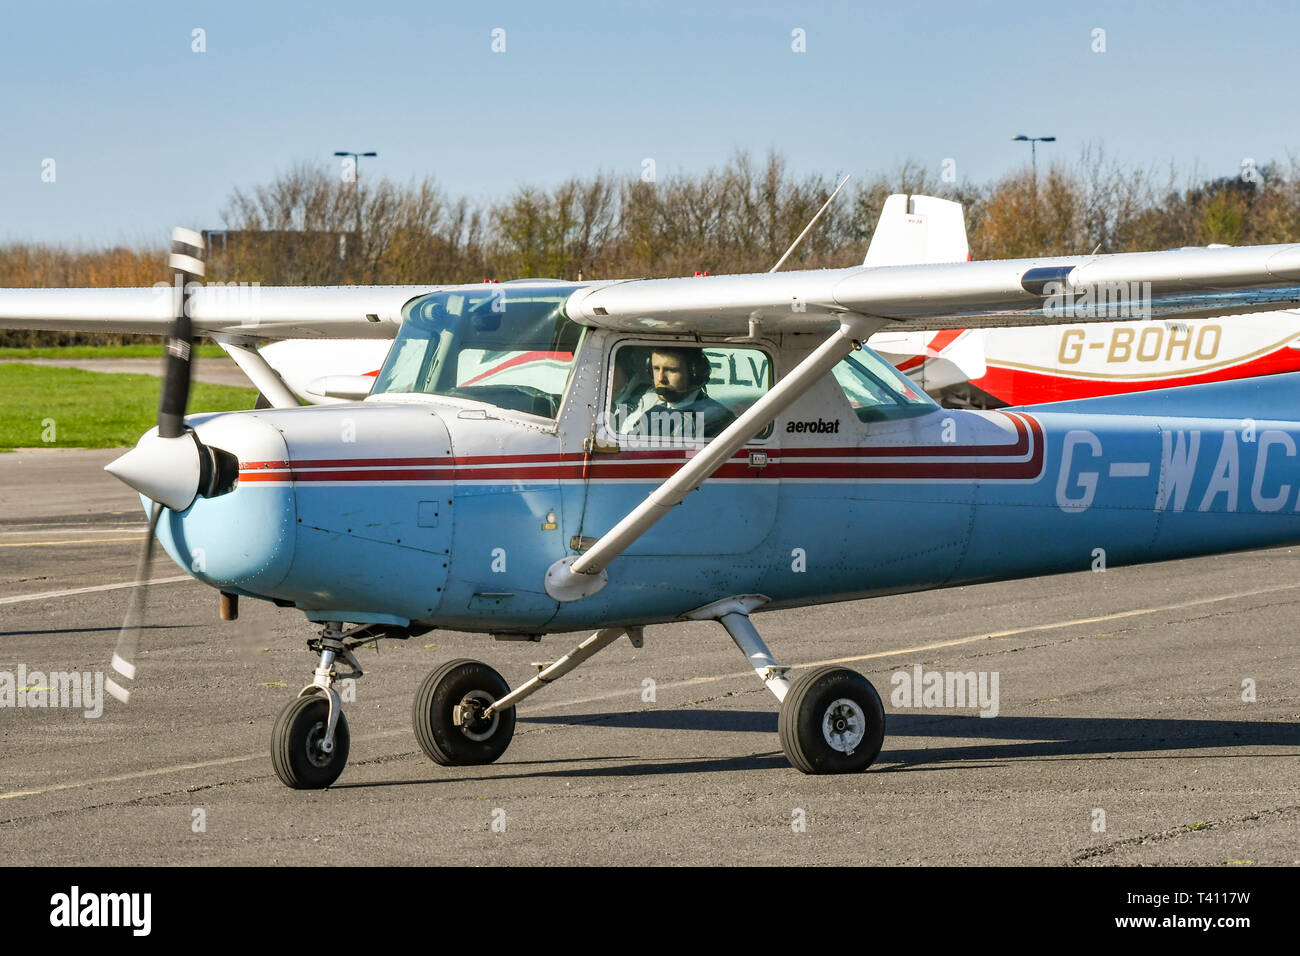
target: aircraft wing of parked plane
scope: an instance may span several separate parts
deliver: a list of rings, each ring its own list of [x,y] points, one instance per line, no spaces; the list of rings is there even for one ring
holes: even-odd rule
[[[877,331],[872,344],[933,395],[969,383],[999,404],[1062,398],[1287,370],[1276,361],[1239,366],[1226,358],[1251,325],[1230,325],[1226,345],[1220,337],[1192,343],[1199,361],[1213,345],[1215,354],[1185,375],[1179,370],[1177,341],[1162,352],[1163,366],[1150,376],[1151,331],[1129,352],[1142,368],[1124,368],[1125,322],[1102,325],[1090,337],[1116,336],[1103,355],[1074,341],[1084,324],[1140,313],[1152,318],[1181,319],[1246,313],[1294,305],[1300,280],[1300,246],[1184,249],[1165,252],[970,263],[960,204],[932,197],[897,194],[887,199],[863,265],[851,269],[591,283],[569,303],[572,319],[594,327],[751,334],[830,329],[837,315],[865,315]],[[215,283],[196,290],[190,308],[194,331],[221,344],[275,407],[362,398],[401,324],[405,305],[422,295],[455,287],[443,285],[286,287]],[[0,328],[162,335],[169,328],[176,301],[170,286],[146,288],[0,290]],[[1038,346],[1056,331],[1063,332],[1058,363]],[[1249,335],[1246,360],[1259,359]],[[1043,327],[1060,318],[1061,330]],[[1034,361],[1021,354],[1032,345]]]

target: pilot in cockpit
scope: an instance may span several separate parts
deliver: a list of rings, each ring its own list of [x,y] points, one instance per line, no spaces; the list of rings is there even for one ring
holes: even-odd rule
[[[707,395],[707,384],[712,369],[703,348],[656,346],[623,348],[615,357],[615,385],[613,405],[619,432],[645,434],[660,438],[679,438],[712,439],[735,420],[734,414],[724,405]]]

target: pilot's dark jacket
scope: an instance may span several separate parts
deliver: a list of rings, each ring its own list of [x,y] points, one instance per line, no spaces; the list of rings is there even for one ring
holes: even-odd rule
[[[648,409],[645,415],[652,434],[664,437],[679,437],[680,422],[687,416],[692,416],[690,425],[686,426],[689,437],[711,439],[735,421],[735,415],[724,405],[708,396],[704,389],[700,389],[693,400],[681,402],[671,406],[661,402]],[[697,413],[703,415],[703,434],[692,431],[695,427]],[[656,416],[667,414],[661,423],[657,421]]]

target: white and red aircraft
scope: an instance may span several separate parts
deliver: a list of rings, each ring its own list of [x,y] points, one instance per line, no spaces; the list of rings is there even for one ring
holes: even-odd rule
[[[1062,401],[1300,371],[1300,312],[1286,310],[1232,318],[1230,322],[1212,319],[1074,324],[1033,328],[952,329],[929,333],[881,333],[871,339],[871,346],[944,404],[978,407],[996,407]]]
[[[1217,318],[1155,320],[1134,324],[1132,310],[1144,308],[1141,289],[1112,289],[1103,306],[1126,321],[1098,322],[1088,303],[1063,297],[1056,309],[1062,324],[1028,327],[960,328],[921,332],[882,331],[870,338],[870,346],[938,400],[950,406],[995,407],[1062,401],[1300,371],[1300,311],[1286,310],[1233,317],[1229,323]],[[895,195],[888,199],[864,266],[959,262],[969,258],[961,205],[932,197]],[[1071,311],[1087,316],[1087,322],[1069,323]]]

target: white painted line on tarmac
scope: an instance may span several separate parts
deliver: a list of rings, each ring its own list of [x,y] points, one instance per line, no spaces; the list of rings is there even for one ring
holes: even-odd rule
[[[110,783],[121,782],[184,771],[239,763],[255,759],[265,759],[267,755],[232,757],[141,771],[100,778],[94,780],[53,785],[46,787],[0,794],[0,800],[31,796]]]
[[[143,527],[138,528],[126,526],[107,528],[96,528],[81,526],[72,527],[48,528],[40,527],[36,529],[0,532],[0,537],[42,534],[49,535],[72,534],[105,534],[122,533],[143,534],[148,529]]]
[[[14,604],[70,596],[87,593],[101,592],[135,587],[136,581],[118,583],[77,588],[0,598],[0,605]],[[170,577],[149,580],[145,583],[149,586],[197,580],[188,575],[179,575]]]
[[[128,537],[80,539],[68,539],[48,541],[20,542],[0,542],[0,548],[24,548],[45,547],[111,543],[116,542],[136,542],[140,540],[138,536]]]

